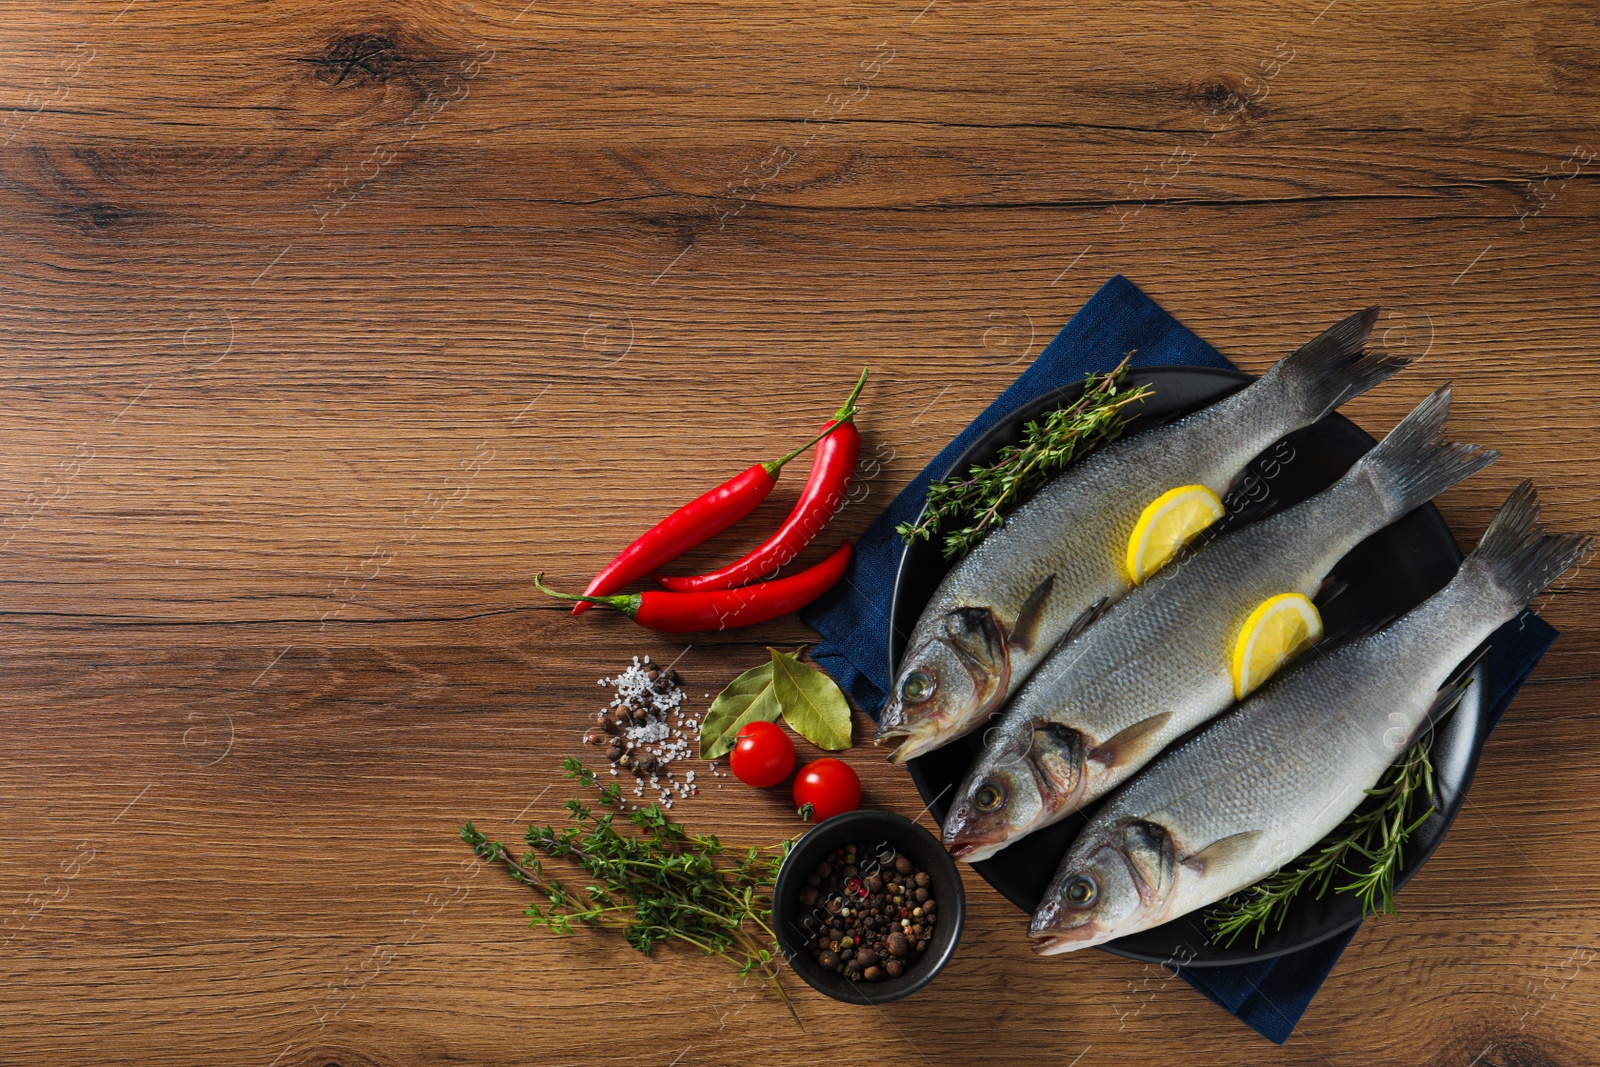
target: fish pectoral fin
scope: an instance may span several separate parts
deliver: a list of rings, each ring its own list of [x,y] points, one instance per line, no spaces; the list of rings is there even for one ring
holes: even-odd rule
[[[1252,851],[1261,836],[1261,831],[1251,830],[1231,835],[1217,840],[1196,852],[1181,857],[1180,863],[1201,875],[1206,874],[1209,867],[1219,865],[1225,865],[1233,860],[1242,858]]]
[[[1031,593],[1019,611],[1008,638],[1008,643],[1013,647],[1025,652],[1031,651],[1037,641],[1039,625],[1044,615],[1044,609],[1055,580],[1053,572]]]
[[[1172,718],[1172,712],[1165,712],[1147,718],[1128,727],[1091,749],[1088,758],[1109,767],[1130,762],[1149,754],[1155,738],[1167,725]]]

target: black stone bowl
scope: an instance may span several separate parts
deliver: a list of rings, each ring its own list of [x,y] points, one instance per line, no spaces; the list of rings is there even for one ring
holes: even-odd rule
[[[795,844],[779,869],[773,893],[774,933],[783,958],[802,979],[819,992],[842,1002],[875,1005],[902,999],[925,987],[953,956],[964,922],[965,896],[958,866],[935,837],[904,816],[882,811],[860,810],[829,819],[810,830]],[[931,878],[930,892],[937,905],[937,923],[928,949],[899,977],[874,982],[854,981],[825,970],[817,962],[800,923],[811,910],[802,907],[798,897],[807,876],[831,851],[849,842],[872,850],[884,845],[907,857]]]

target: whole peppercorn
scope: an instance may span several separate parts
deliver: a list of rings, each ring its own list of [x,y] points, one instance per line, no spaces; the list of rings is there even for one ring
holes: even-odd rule
[[[631,709],[630,718],[634,724],[642,724],[648,720],[648,713],[647,709],[641,706],[636,706]]]
[[[607,735],[603,728],[594,726],[587,729],[584,734],[583,739],[586,744],[597,745],[605,743],[607,739]]]
[[[633,757],[626,752],[622,752],[615,762],[619,768],[628,769],[633,766]]]
[[[625,749],[618,745],[614,745],[607,750],[607,759],[614,763],[620,763],[626,754]]]
[[[812,868],[797,896],[799,910],[794,919],[807,934],[822,969],[854,981],[876,981],[903,976],[931,941],[934,915],[931,881],[909,858],[890,852],[883,856],[848,842]],[[632,757],[642,763],[648,754],[639,749]]]

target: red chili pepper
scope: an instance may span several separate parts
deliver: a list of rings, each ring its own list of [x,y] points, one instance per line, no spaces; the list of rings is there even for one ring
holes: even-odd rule
[[[847,540],[833,554],[813,566],[790,576],[735,589],[680,593],[652,590],[622,595],[571,595],[552,590],[543,585],[543,571],[534,577],[535,584],[542,592],[560,599],[592,603],[615,608],[646,627],[663,632],[678,633],[719,630],[756,624],[799,610],[828,590],[841,578],[850,559],[850,544]]]
[[[728,481],[674,511],[629,545],[589,583],[584,595],[596,597],[612,594],[732,525],[756,507],[771,491],[783,466],[840,427],[851,424],[839,419],[798,449],[774,461],[754,465]],[[587,611],[591,602],[583,601],[573,608],[574,615]],[[853,404],[848,402],[842,410],[854,415]]]
[[[827,436],[819,443],[808,480],[788,518],[768,540],[738,561],[713,572],[696,576],[656,576],[660,585],[673,592],[689,592],[734,588],[770,575],[794,559],[826,525],[844,502],[846,490],[860,453],[861,435],[851,420],[855,411],[855,403],[869,375],[865,369],[849,398],[822,429]]]

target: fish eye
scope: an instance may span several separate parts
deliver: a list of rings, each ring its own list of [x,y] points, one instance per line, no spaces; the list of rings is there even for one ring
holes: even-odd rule
[[[903,700],[915,703],[923,701],[930,697],[936,688],[936,684],[931,676],[923,671],[919,670],[911,673],[902,684],[901,695]]]
[[[985,782],[977,790],[974,797],[975,804],[979,810],[986,812],[992,811],[999,807],[1003,798],[1002,791],[993,783]]]
[[[1072,879],[1066,886],[1066,896],[1069,902],[1080,907],[1092,904],[1097,894],[1097,886],[1093,879],[1086,876],[1079,876]]]

